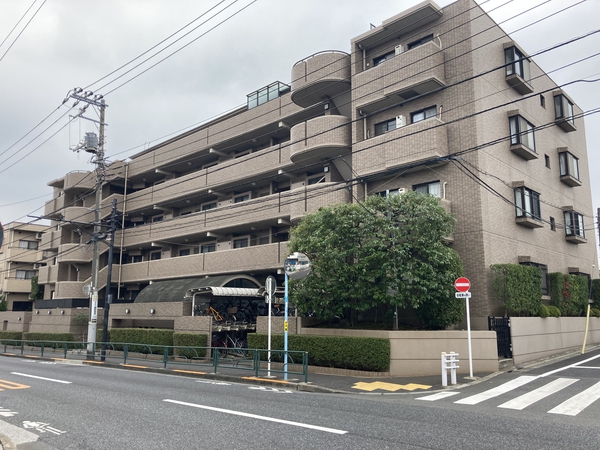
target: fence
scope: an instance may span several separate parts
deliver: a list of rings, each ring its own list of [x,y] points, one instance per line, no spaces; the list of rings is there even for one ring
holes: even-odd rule
[[[268,349],[252,349],[233,347],[202,347],[153,345],[133,343],[89,343],[91,350],[88,351],[88,342],[60,341],[0,340],[0,345],[3,349],[4,354],[13,355],[9,350],[22,356],[43,358],[49,354],[59,355],[62,359],[85,360],[89,362],[107,362],[135,368],[135,362],[144,362],[144,368],[149,367],[163,369],[171,368],[175,372],[194,372],[190,369],[211,368],[214,374],[221,369],[250,372],[257,378],[268,371],[267,362]],[[308,382],[308,351],[295,351],[271,350],[271,373],[285,373],[284,362],[287,354],[287,374],[303,376],[304,382]]]

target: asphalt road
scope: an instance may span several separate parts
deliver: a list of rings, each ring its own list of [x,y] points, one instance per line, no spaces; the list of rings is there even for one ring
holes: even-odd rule
[[[446,390],[435,399],[426,398],[437,393],[374,395],[315,394],[275,388],[83,365],[0,357],[0,432],[11,437],[21,450],[156,449],[306,449],[310,448],[339,449],[600,449],[600,400],[594,401],[600,380],[600,353],[579,357],[579,361],[597,357],[565,370],[556,371],[575,363],[578,359],[531,371],[507,373],[459,390]],[[566,403],[570,408],[549,412]]]

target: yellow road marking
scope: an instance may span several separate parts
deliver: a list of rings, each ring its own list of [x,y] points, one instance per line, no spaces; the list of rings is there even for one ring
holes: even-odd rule
[[[5,389],[14,390],[30,388],[30,386],[22,384],[4,380],[0,380],[0,388],[5,388]],[[0,390],[4,390],[4,389],[0,389]]]
[[[28,358],[39,359],[39,356],[33,355],[25,355],[25,358]]]
[[[405,385],[384,382],[378,381],[369,383],[363,382],[356,382],[352,388],[371,392],[378,389],[386,390],[392,392],[394,392],[402,389],[403,390],[413,391],[417,389],[429,389],[433,386],[431,386],[412,383]]]
[[[3,355],[10,356],[14,356],[17,354],[11,353],[2,353]]]
[[[101,361],[85,360],[81,362],[84,364],[103,364],[105,363]]]
[[[268,379],[257,377],[241,377],[242,379],[260,381],[266,381],[275,383],[288,384],[289,384],[289,382],[284,380],[280,380]]]
[[[136,368],[145,369],[149,367],[145,366],[137,365],[125,364],[121,364],[121,366],[126,367]]]
[[[194,371],[184,370],[174,369],[173,372],[186,373],[193,374],[197,374],[204,375],[207,373],[205,372]]]

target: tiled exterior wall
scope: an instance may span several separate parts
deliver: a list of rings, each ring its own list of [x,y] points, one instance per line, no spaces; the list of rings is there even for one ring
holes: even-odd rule
[[[333,82],[350,81],[350,55],[340,52],[327,52],[318,54],[295,64],[292,69],[292,91],[296,91],[314,83],[322,82],[324,79]]]
[[[311,120],[295,125],[291,130],[291,153],[290,157],[295,161],[305,159],[319,153],[319,149],[331,147],[337,148],[338,154],[344,152],[344,149],[350,150],[351,146],[351,132],[350,119],[344,116],[338,115],[329,115],[311,119]]]

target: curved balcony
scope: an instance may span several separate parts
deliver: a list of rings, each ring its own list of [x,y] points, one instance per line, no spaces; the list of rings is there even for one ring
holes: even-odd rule
[[[62,195],[46,202],[44,208],[44,213],[45,217],[51,219],[57,218],[63,213],[63,209],[65,204],[65,197],[66,196]]]
[[[38,275],[38,284],[53,284],[57,282],[58,276],[58,265],[46,265],[48,266],[43,266],[39,268]]]
[[[48,230],[43,233],[40,244],[40,250],[46,251],[59,249],[58,248],[60,244],[61,234],[61,230]]]
[[[296,189],[286,192],[287,196],[286,202],[290,204],[290,219],[293,221],[299,221],[305,214],[315,212],[321,207],[325,207],[341,203],[348,203],[352,201],[351,194],[346,188],[345,183],[319,183],[317,184]]]
[[[334,115],[316,117],[306,122],[299,123],[291,128],[291,146],[290,157],[292,161],[297,164],[308,164],[346,154],[351,153],[351,128],[350,119],[344,116]]]
[[[74,263],[88,263],[92,261],[92,247],[80,244],[61,244],[59,250],[57,261],[59,263],[63,263],[67,262]]]
[[[353,87],[352,96],[354,105],[366,113],[370,113],[446,86],[444,62],[444,53],[435,41],[432,41],[400,54],[370,69],[355,75],[352,83]]]
[[[292,101],[296,104],[303,107],[307,107],[319,102],[324,97],[334,97],[343,93],[350,89],[350,55],[344,52],[336,51],[325,51],[313,55],[300,61],[293,66],[292,71],[291,96]]]
[[[93,189],[96,185],[96,177],[94,173],[87,171],[73,171],[66,174],[64,178],[64,191],[73,189],[80,190],[88,190]]]
[[[402,167],[407,167],[408,171],[413,164],[418,170],[421,163],[448,155],[448,145],[447,128],[442,121],[437,118],[432,118],[406,126],[397,129],[380,136],[365,140],[354,145],[352,157],[357,176],[362,176]]]
[[[64,212],[64,220],[66,221],[65,225],[67,225],[69,221],[81,223],[88,223],[94,221],[94,212],[92,207],[92,209],[85,207],[68,207],[63,210]]]

